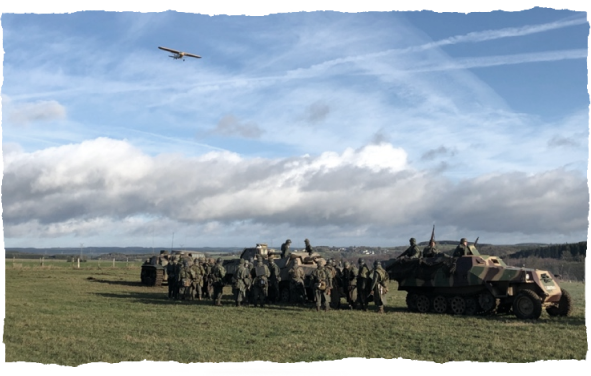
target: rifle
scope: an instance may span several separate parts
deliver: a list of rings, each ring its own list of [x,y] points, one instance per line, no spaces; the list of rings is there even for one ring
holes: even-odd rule
[[[435,240],[434,230],[435,226],[433,225],[432,233],[431,236],[429,244],[430,246],[431,242],[434,242]]]
[[[479,238],[478,236],[476,240],[473,245],[475,248],[478,242]]]

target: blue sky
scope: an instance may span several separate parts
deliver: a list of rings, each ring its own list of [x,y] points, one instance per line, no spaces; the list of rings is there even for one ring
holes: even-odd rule
[[[404,245],[411,236],[426,241],[435,223],[439,239],[479,238],[484,243],[552,242],[581,241],[588,237],[588,121],[587,62],[589,26],[586,12],[537,8],[518,12],[442,13],[429,12],[299,12],[252,16],[211,15],[168,11],[151,13],[90,11],[67,14],[2,14],[4,64],[2,94],[2,125],[4,168],[2,200],[5,246],[167,246],[175,232],[175,244],[187,246],[240,246],[266,241],[277,246],[290,237],[298,249],[306,237],[315,245]],[[172,60],[158,45],[202,55],[202,59]]]

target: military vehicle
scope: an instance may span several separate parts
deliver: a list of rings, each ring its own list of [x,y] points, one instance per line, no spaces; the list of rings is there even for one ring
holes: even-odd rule
[[[573,306],[569,292],[560,288],[549,271],[507,266],[500,258],[494,256],[480,255],[474,247],[470,246],[473,254],[454,258],[441,253],[434,257],[417,259],[392,259],[384,264],[391,278],[398,282],[398,290],[407,291],[406,303],[410,311],[424,313],[428,312],[462,314],[466,315],[500,313],[512,313],[520,319],[538,319],[544,307],[550,316],[568,316],[572,312]]]
[[[171,255],[169,255],[167,251],[161,250],[159,255],[150,257],[141,267],[141,280],[142,284],[149,286],[160,286],[167,282],[166,266],[170,259]]]
[[[309,277],[313,270],[317,269],[316,260],[323,258],[317,252],[310,255],[304,251],[296,251],[292,252],[286,257],[280,258],[281,252],[274,249],[269,249],[266,243],[259,243],[255,247],[249,248],[245,248],[238,259],[226,260],[222,263],[227,272],[223,280],[229,285],[232,284],[232,277],[236,272],[239,265],[239,258],[251,261],[256,260],[257,255],[261,255],[267,265],[269,256],[273,256],[275,262],[280,269],[280,274],[281,280],[279,284],[280,297],[278,298],[283,302],[289,302],[290,298],[290,282],[289,271],[295,263],[299,264],[304,271],[306,277],[305,282],[306,291],[309,299],[313,299],[312,284]]]

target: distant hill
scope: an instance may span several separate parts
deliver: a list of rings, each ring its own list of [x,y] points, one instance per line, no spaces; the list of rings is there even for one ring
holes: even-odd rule
[[[587,241],[582,242],[553,245],[547,245],[531,249],[522,250],[509,255],[510,258],[526,258],[532,256],[543,258],[548,258],[561,259],[568,252],[570,257],[574,257],[579,256],[586,257]]]
[[[159,253],[162,248],[170,251],[170,248],[126,247],[86,247],[82,249],[82,255],[89,255],[116,254],[139,255],[155,254]],[[67,247],[41,248],[5,248],[5,253],[6,257],[12,257],[13,254],[21,254],[53,256],[62,255],[79,255],[81,251],[80,247],[74,248]],[[243,248],[233,247],[211,247],[189,248],[174,248],[174,250],[196,251],[206,253],[230,253],[239,251]]]

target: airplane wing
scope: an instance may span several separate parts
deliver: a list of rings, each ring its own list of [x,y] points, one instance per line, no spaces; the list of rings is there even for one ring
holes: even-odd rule
[[[197,58],[201,58],[201,56],[193,54],[188,53],[184,53],[185,57],[186,56]]]
[[[168,51],[174,53],[179,53],[181,52],[173,49],[162,47],[159,46],[158,48],[162,50]]]

